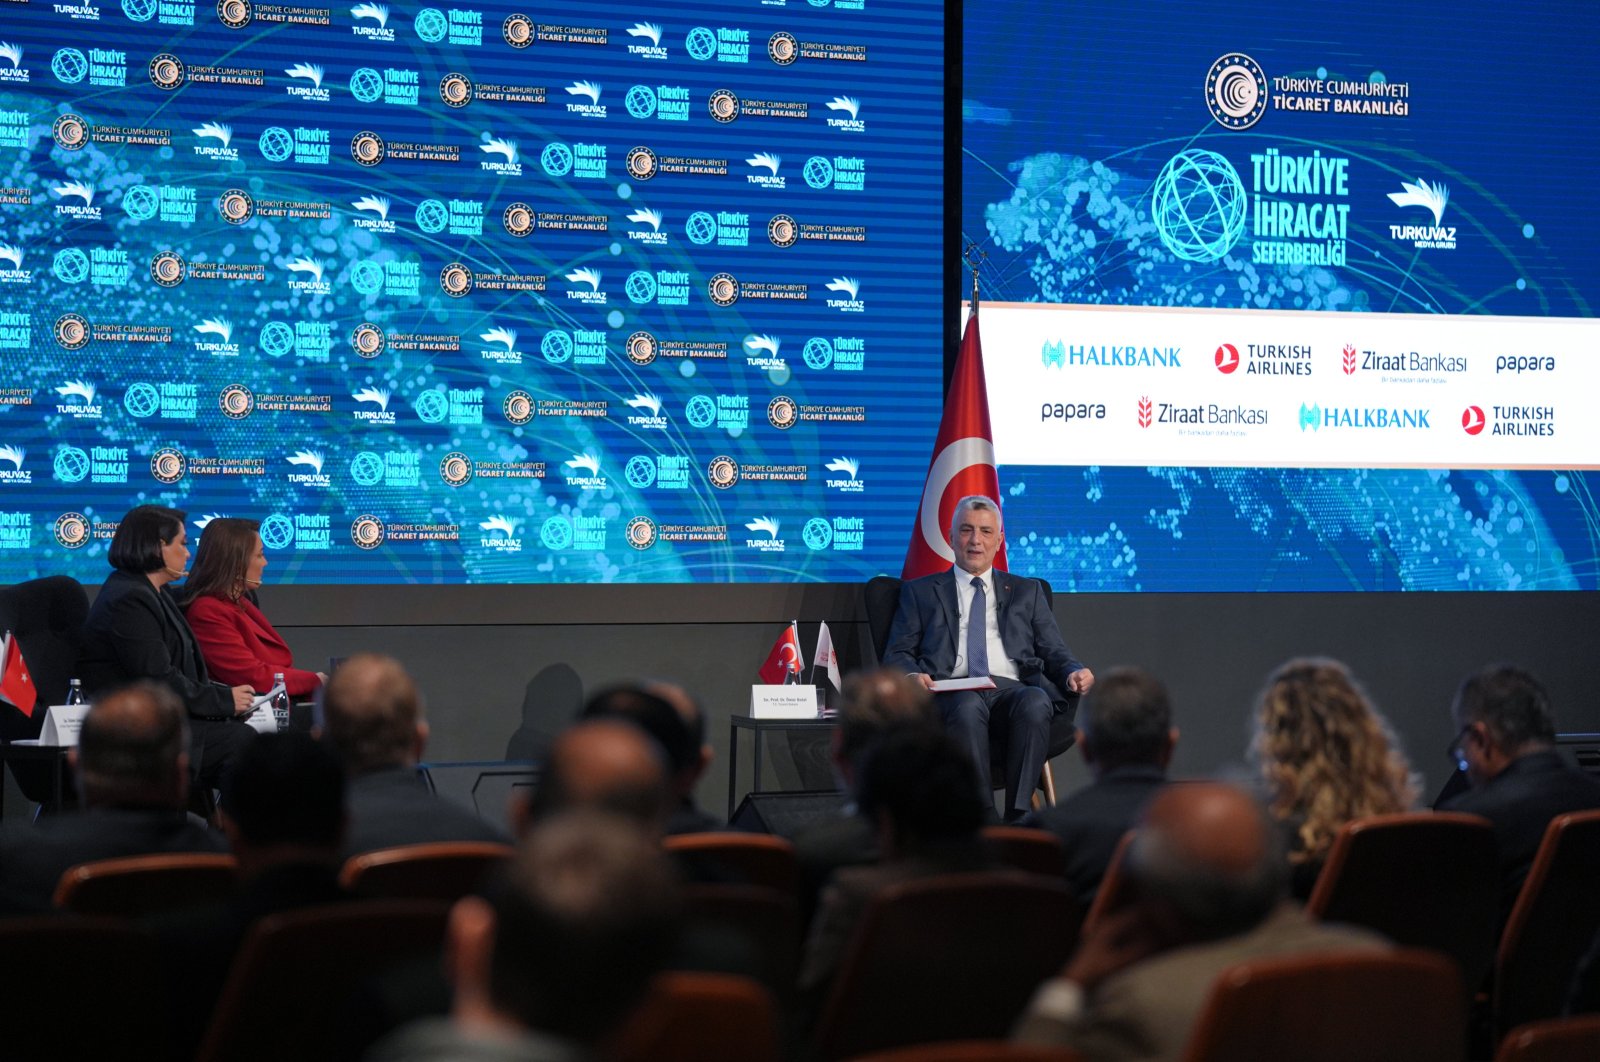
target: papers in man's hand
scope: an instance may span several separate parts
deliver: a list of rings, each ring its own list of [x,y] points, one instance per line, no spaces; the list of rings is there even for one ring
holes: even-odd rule
[[[931,681],[929,688],[934,692],[948,692],[970,690],[982,690],[996,688],[992,676],[980,676],[976,677],[958,678]]]
[[[265,693],[259,694],[254,697],[251,702],[252,709],[259,709],[264,706],[268,706],[274,697],[280,692],[284,692],[285,688],[282,684],[275,686],[270,690]]]
[[[275,685],[272,689],[253,698],[251,702],[253,711],[244,718],[245,723],[260,733],[275,733],[279,728],[279,722],[272,709],[271,704],[272,698],[285,689],[282,685]]]

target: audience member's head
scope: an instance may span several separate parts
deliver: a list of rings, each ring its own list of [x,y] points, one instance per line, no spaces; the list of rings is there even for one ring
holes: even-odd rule
[[[224,784],[222,795],[223,826],[247,876],[261,865],[283,862],[337,862],[345,828],[345,783],[343,767],[328,746],[299,731],[261,735],[244,748]]]
[[[99,696],[84,719],[76,752],[76,767],[80,790],[86,807],[137,808],[184,808],[189,790],[189,737],[187,719],[181,702],[168,686],[144,680]]]
[[[563,731],[551,745],[527,818],[534,823],[561,813],[579,809],[598,810],[627,818],[653,834],[662,831],[673,804],[666,759],[658,744],[638,725],[617,717],[582,720]]]
[[[899,727],[891,729],[865,753],[858,778],[857,801],[861,814],[876,825],[886,855],[901,855],[937,844],[973,837],[984,822],[984,809],[977,797],[979,782],[969,755],[944,733],[929,727]]]
[[[653,682],[639,685],[629,684],[614,686],[598,693],[589,699],[579,717],[584,719],[621,718],[636,724],[658,744],[666,757],[672,789],[681,798],[689,797],[711,758],[711,751],[704,741],[704,720],[697,705],[682,688],[668,683]]]
[[[1391,728],[1344,665],[1329,659],[1295,659],[1284,664],[1272,675],[1257,701],[1251,750],[1261,772],[1272,816],[1291,827],[1295,835],[1288,858],[1292,865],[1321,863],[1341,826],[1355,818],[1410,810],[1417,798],[1417,782]]]
[[[537,823],[521,842],[513,862],[485,899],[474,897],[459,902],[451,913],[449,961],[455,994],[452,1014],[463,1032],[491,1036],[527,1029],[589,1045],[613,1030],[642,995],[650,979],[663,965],[675,937],[678,908],[678,883],[657,839],[627,820],[592,810],[577,810]]]
[[[1475,785],[1493,778],[1517,758],[1549,748],[1555,741],[1555,724],[1548,694],[1531,673],[1509,664],[1495,664],[1465,678],[1458,689],[1451,710],[1459,733],[1453,750]]]
[[[1127,855],[1126,876],[1148,925],[1170,944],[1223,938],[1245,932],[1261,922],[1287,894],[1288,875],[1278,836],[1259,803],[1241,788],[1215,783],[1184,783],[1163,788],[1149,803]]]
[[[1171,725],[1171,707],[1168,692],[1159,680],[1136,668],[1123,667],[1110,670],[1099,678],[1090,694],[1086,696],[1079,711],[1078,744],[1083,757],[1097,775],[1120,767],[1145,766],[1166,769],[1178,738],[1178,730]]]
[[[899,669],[880,668],[872,671],[852,673],[845,681],[833,740],[832,755],[836,771],[847,790],[855,791],[862,759],[867,750],[893,728],[906,725],[938,728],[938,716],[930,693],[921,684]]]
[[[397,659],[375,654],[357,654],[346,659],[329,679],[321,698],[321,735],[329,742],[351,778],[383,769],[413,766],[420,760],[429,729],[422,717],[422,699],[416,684]]]

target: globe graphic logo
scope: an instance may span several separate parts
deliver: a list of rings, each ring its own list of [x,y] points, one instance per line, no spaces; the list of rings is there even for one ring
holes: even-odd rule
[[[802,353],[803,359],[810,368],[819,370],[828,368],[833,363],[834,353],[830,340],[820,337],[813,337],[805,343]]]
[[[135,185],[125,192],[122,199],[122,206],[126,214],[135,221],[149,220],[155,216],[159,208],[159,196],[155,190],[145,185]]]
[[[573,344],[571,336],[566,331],[554,330],[545,334],[541,340],[540,347],[541,353],[550,364],[562,364],[568,361],[573,353]]]
[[[695,395],[686,403],[685,414],[690,424],[697,428],[707,428],[716,420],[716,404],[712,399],[704,395]]]
[[[57,279],[69,284],[78,284],[88,279],[91,269],[89,259],[82,251],[75,248],[68,248],[57,253],[53,259],[52,272]]]
[[[831,0],[808,0],[811,6],[820,8],[829,6]]]
[[[258,531],[264,546],[269,549],[280,550],[291,546],[295,539],[295,529],[291,520],[285,515],[274,513],[261,522]]]
[[[293,139],[289,131],[282,127],[274,126],[265,129],[258,139],[258,147],[263,157],[272,162],[283,162],[290,158],[293,152]]]
[[[376,70],[369,67],[357,68],[349,80],[349,89],[358,101],[366,103],[374,102],[382,97],[384,90],[383,76]]]
[[[641,305],[649,303],[655,298],[657,287],[654,277],[647,271],[639,270],[631,273],[625,283],[625,292],[632,303]]]
[[[564,516],[552,516],[545,521],[541,527],[540,536],[542,544],[549,550],[564,550],[572,544],[573,534],[571,523]]]
[[[352,268],[350,274],[350,284],[362,295],[375,295],[384,287],[384,272],[381,266],[371,261],[364,260],[356,263]]]
[[[686,35],[685,42],[686,49],[691,57],[696,60],[703,61],[710,59],[717,53],[717,40],[713,31],[705,27],[695,27]]]
[[[415,400],[413,408],[421,420],[430,424],[436,424],[445,420],[449,411],[448,397],[443,389],[424,389]]]
[[[644,455],[635,455],[628,460],[625,467],[625,477],[630,486],[641,489],[650,487],[655,482],[657,474],[655,462],[651,457]]]
[[[703,211],[696,211],[689,216],[685,224],[685,233],[695,244],[704,245],[711,243],[716,237],[718,231],[716,222],[712,215]]]
[[[829,522],[822,518],[812,518],[805,524],[802,533],[802,538],[809,549],[816,550],[827,549],[831,543],[833,535]]]
[[[127,18],[132,21],[141,23],[149,21],[156,15],[158,6],[156,0],[122,0],[121,8]]]
[[[542,152],[540,159],[541,165],[547,175],[555,177],[564,176],[570,172],[573,164],[573,156],[571,150],[565,145],[557,141],[546,146]]]
[[[262,351],[271,357],[282,357],[294,348],[295,336],[293,329],[284,322],[273,321],[265,325],[259,333],[259,345]]]
[[[625,105],[629,114],[636,119],[649,119],[656,111],[658,103],[656,93],[646,85],[634,85],[627,92],[625,96]]]
[[[79,482],[86,478],[90,470],[90,460],[86,451],[70,446],[63,446],[58,451],[54,459],[53,467],[55,478],[61,482],[74,483]]]
[[[812,156],[806,162],[803,169],[804,179],[811,188],[821,190],[831,186],[834,175],[834,170],[830,160],[822,156]]]
[[[415,211],[415,219],[419,228],[426,233],[435,234],[444,230],[448,223],[449,217],[448,209],[442,201],[435,199],[427,199],[420,202]]]
[[[160,394],[153,385],[143,382],[136,382],[128,388],[124,396],[123,403],[125,409],[131,416],[141,419],[154,415],[160,408]]]
[[[1223,155],[1203,149],[1189,149],[1174,156],[1164,167],[1152,186],[1152,218],[1162,241],[1178,258],[1194,262],[1212,262],[1220,259],[1236,245],[1244,232],[1246,213],[1246,193],[1239,174]]]
[[[448,31],[448,22],[446,17],[439,9],[425,8],[419,12],[414,20],[414,29],[420,39],[429,43],[435,43],[443,39]]]
[[[75,84],[83,80],[88,70],[88,64],[85,56],[80,50],[73,48],[61,48],[53,56],[50,64],[52,72],[62,83]]]
[[[382,482],[384,477],[384,460],[379,454],[369,451],[360,451],[351,461],[349,466],[350,474],[357,484],[364,486],[373,486]]]

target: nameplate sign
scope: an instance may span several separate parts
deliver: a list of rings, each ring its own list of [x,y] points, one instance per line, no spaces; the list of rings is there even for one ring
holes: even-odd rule
[[[749,716],[755,719],[816,719],[818,715],[818,688],[814,685],[758,685],[752,686]]]
[[[45,746],[76,747],[79,743],[79,736],[84,719],[89,709],[89,705],[63,705],[50,707],[41,731],[39,744]]]

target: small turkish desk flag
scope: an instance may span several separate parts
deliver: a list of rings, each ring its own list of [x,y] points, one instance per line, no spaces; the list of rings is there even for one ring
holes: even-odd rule
[[[797,677],[804,665],[795,622],[790,623],[774,644],[758,673],[763,683],[770,685],[783,684],[792,672]]]
[[[31,719],[37,700],[37,690],[22,654],[18,640],[8,631],[4,636],[3,665],[0,669],[0,698],[10,702]]]

